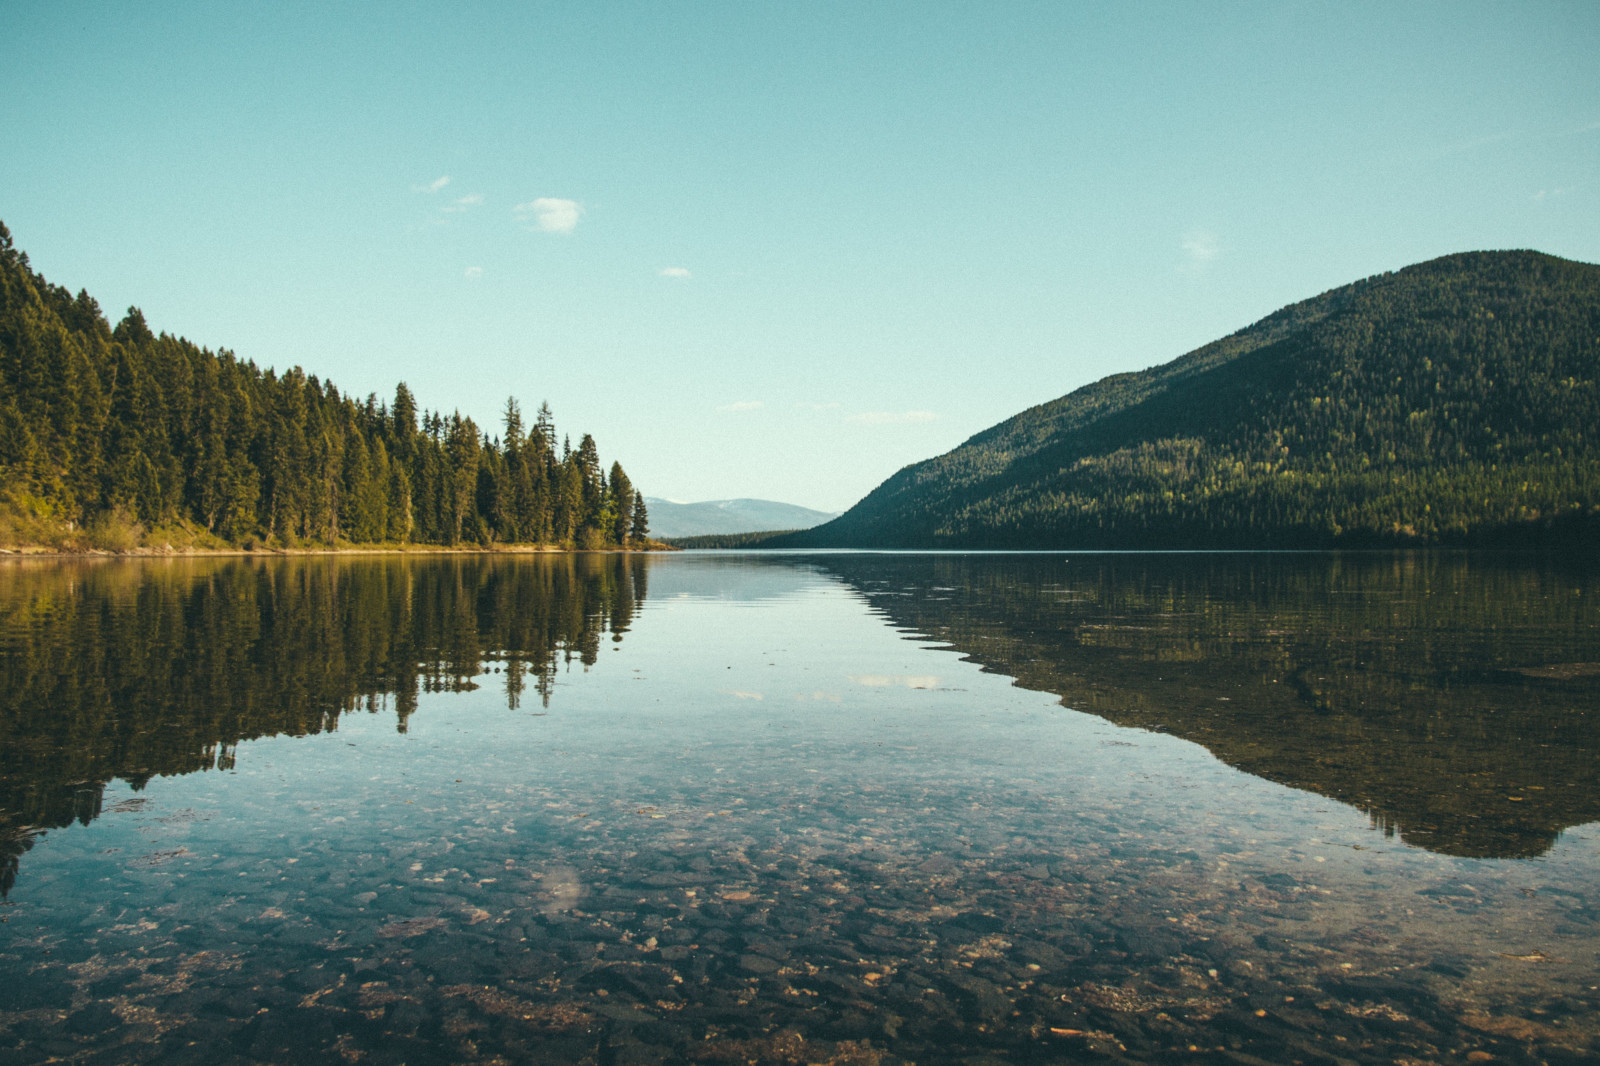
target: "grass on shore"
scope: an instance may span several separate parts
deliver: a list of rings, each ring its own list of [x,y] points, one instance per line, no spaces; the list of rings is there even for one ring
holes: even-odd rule
[[[276,538],[251,538],[234,544],[188,521],[147,527],[124,507],[103,513],[84,525],[54,514],[48,504],[34,498],[14,495],[0,502],[0,554],[35,555],[314,554],[422,554],[480,552],[528,554],[579,550],[572,544],[479,544],[441,545],[404,542],[354,543],[340,538],[332,542]],[[647,539],[626,549],[638,551],[670,551],[676,549],[661,540]]]

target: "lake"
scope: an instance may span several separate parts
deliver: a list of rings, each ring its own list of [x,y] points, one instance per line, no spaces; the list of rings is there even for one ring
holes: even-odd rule
[[[1578,1063],[1600,1056],[1600,576],[1586,559],[1488,554],[690,554],[5,561],[0,568],[0,1051],[5,1062],[1066,1063]]]

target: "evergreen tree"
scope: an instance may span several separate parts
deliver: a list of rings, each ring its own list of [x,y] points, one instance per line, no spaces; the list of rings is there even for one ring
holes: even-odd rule
[[[607,482],[607,501],[605,510],[610,540],[618,546],[626,546],[630,538],[635,490],[619,462],[613,462]]]
[[[636,543],[644,541],[648,536],[648,514],[643,493],[636,490],[634,496],[629,533],[632,540]]]

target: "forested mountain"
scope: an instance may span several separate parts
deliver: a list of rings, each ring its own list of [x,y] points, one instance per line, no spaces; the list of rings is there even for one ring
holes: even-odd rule
[[[1600,267],[1523,251],[1458,254],[1365,279],[1289,307],[1161,367],[1107,378],[993,426],[947,454],[904,468],[831,524],[770,539],[766,546],[922,546],[1005,548],[1227,547],[1600,541]]]
[[[736,534],[775,529],[792,530],[809,528],[838,516],[838,512],[822,512],[788,503],[748,498],[682,503],[647,496],[646,500],[654,534],[666,538],[688,537],[715,534]]]
[[[422,411],[403,382],[389,403],[349,396],[297,367],[278,375],[224,350],[213,352],[166,333],[154,335],[136,307],[112,328],[91,296],[51,284],[35,273],[0,223],[0,545],[131,548],[142,540],[208,545],[391,544],[488,545],[533,543],[592,548],[640,543],[647,535],[647,507],[618,463],[605,472],[591,436],[560,444],[547,405],[528,426],[516,399],[507,400],[500,437],[492,437],[467,417]]]

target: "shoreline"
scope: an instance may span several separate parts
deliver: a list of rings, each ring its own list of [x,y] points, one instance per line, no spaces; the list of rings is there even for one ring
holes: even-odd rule
[[[584,549],[542,545],[483,546],[463,547],[436,545],[417,545],[376,547],[194,548],[139,548],[122,551],[103,549],[63,550],[30,546],[0,548],[0,561],[11,559],[97,559],[234,557],[346,556],[404,555],[530,555],[563,554],[641,554],[668,553],[680,550],[671,546],[653,542],[646,547]]]

